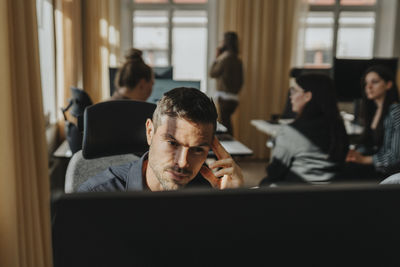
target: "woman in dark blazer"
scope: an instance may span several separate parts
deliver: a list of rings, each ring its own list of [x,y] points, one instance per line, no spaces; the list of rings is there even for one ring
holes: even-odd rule
[[[386,66],[376,65],[367,69],[362,80],[363,87],[362,112],[362,116],[364,123],[364,130],[361,141],[356,150],[350,150],[347,156],[347,161],[352,163],[359,164],[358,171],[352,171],[364,175],[371,176],[371,173],[376,176],[379,180],[397,171],[400,171],[400,108],[398,92],[394,75]]]

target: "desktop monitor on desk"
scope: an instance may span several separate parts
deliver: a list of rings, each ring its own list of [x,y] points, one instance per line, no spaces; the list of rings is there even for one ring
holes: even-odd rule
[[[397,247],[388,245],[400,242],[400,215],[397,204],[400,200],[400,187],[376,185],[332,186],[298,187],[224,190],[198,189],[161,192],[80,193],[55,196],[52,202],[52,223],[54,262],[54,267],[129,266],[241,266],[268,266],[272,259],[280,261],[279,266],[287,266],[283,262],[293,260],[296,264],[316,265],[329,259],[330,266],[340,266],[344,259],[347,264],[352,259],[360,263],[383,252],[396,251]],[[386,257],[378,257],[381,266]],[[365,252],[372,249],[372,255]],[[318,264],[311,264],[315,260]]]
[[[351,102],[362,97],[361,79],[364,73],[370,66],[377,65],[383,65],[387,67],[396,75],[397,72],[398,58],[384,58],[362,59],[345,59],[335,58],[333,66],[333,77],[335,84],[336,94],[338,101],[347,102]]]
[[[155,79],[155,81],[153,87],[152,93],[148,99],[147,98],[147,102],[153,103],[157,103],[162,97],[164,93],[169,91],[172,89],[179,87],[190,87],[195,88],[200,90],[200,81],[186,81],[180,80],[160,79]]]
[[[155,79],[173,79],[173,68],[172,66],[169,66],[165,67],[153,67],[153,71],[154,73]],[[110,96],[112,96],[115,90],[115,78],[117,74],[118,68],[114,67],[109,67],[109,80],[110,92]]]
[[[155,79],[173,79],[173,67],[171,66],[168,66],[164,67],[153,67],[153,71],[154,73]]]

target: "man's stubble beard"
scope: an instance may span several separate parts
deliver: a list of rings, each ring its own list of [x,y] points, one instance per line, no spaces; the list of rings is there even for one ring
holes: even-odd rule
[[[164,190],[177,190],[182,188],[185,186],[173,182],[173,181],[164,178],[163,175],[166,171],[167,170],[172,168],[168,167],[167,167],[160,171],[159,170],[156,165],[155,167],[154,165],[155,164],[149,161],[149,165],[152,170],[153,174],[155,175],[161,186]]]

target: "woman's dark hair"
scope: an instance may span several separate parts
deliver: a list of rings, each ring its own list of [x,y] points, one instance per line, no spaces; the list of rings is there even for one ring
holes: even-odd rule
[[[332,80],[328,75],[317,73],[306,73],[308,74],[303,74],[296,77],[296,83],[306,92],[311,92],[312,96],[309,102],[304,107],[302,111],[298,116],[296,120],[310,120],[316,118],[321,118],[329,124],[330,141],[329,154],[332,160],[342,160],[347,152],[347,146],[343,146],[343,144],[347,144],[348,140],[344,125],[337,106],[336,96],[334,90],[334,85]]]
[[[119,69],[114,82],[117,88],[125,87],[132,90],[138,84],[141,79],[145,79],[147,81],[151,81],[153,75],[151,67],[145,64],[142,58],[142,51],[134,48],[131,48],[125,56],[126,60],[123,66]]]
[[[225,50],[232,52],[235,54],[237,54],[239,53],[239,49],[238,34],[237,36],[236,32],[225,32],[224,37],[224,46]]]
[[[390,69],[385,66],[381,65],[375,65],[368,68],[365,72],[361,80],[362,94],[361,113],[362,119],[363,117],[364,131],[362,137],[362,144],[373,144],[378,146],[382,145],[384,132],[383,126],[383,122],[389,110],[389,107],[391,104],[399,102],[399,98],[397,86],[395,82],[395,78],[394,74]],[[365,91],[366,82],[365,81],[367,75],[372,72],[375,72],[382,79],[386,82],[392,82],[392,86],[386,93],[385,98],[383,104],[382,111],[380,119],[376,128],[376,134],[374,140],[372,138],[371,130],[370,126],[374,117],[377,108],[374,101],[367,98]]]

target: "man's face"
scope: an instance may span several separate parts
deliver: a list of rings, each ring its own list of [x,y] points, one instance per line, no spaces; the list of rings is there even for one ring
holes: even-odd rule
[[[158,190],[173,190],[178,189],[186,185],[196,176],[207,157],[212,142],[213,134],[213,124],[196,123],[180,118],[174,118],[163,115],[161,122],[156,131],[155,131],[153,123],[150,119],[146,122],[146,128],[147,140],[150,147],[148,159],[148,166],[146,172],[146,179],[150,189],[154,190],[154,184]]]

